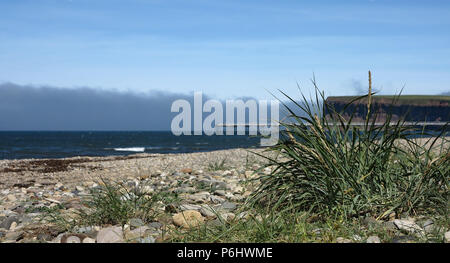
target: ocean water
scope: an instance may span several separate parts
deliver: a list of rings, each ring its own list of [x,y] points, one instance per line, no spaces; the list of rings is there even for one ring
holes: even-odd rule
[[[175,136],[171,132],[127,131],[108,132],[96,131],[76,132],[24,131],[0,131],[0,159],[50,158],[60,158],[78,156],[97,156],[126,155],[138,153],[184,153],[206,151],[235,148],[250,148],[259,147],[260,138],[251,136]]]

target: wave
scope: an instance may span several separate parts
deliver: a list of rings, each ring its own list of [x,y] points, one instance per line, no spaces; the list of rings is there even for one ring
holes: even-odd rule
[[[145,147],[129,147],[127,148],[114,148],[113,147],[114,151],[118,151],[135,152],[143,152],[145,151]]]

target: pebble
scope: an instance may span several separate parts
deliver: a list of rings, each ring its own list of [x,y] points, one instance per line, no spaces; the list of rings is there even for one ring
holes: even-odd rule
[[[88,237],[87,237],[83,239],[82,242],[83,243],[96,243],[96,240]]]
[[[140,243],[155,243],[156,241],[156,239],[154,237],[148,236],[149,237],[139,238],[136,240]]]
[[[448,231],[444,234],[445,240],[448,244],[449,242],[450,244],[450,231]]]
[[[435,228],[434,221],[430,219],[429,219],[422,223],[423,228],[426,233],[431,233],[433,232]]]
[[[200,211],[202,207],[199,205],[187,204],[184,204],[180,205],[180,210],[184,211],[189,210],[191,210]]]
[[[395,219],[393,222],[398,229],[403,230],[409,233],[414,234],[425,234],[422,232],[424,232],[422,228],[412,221],[408,220],[405,220]]]
[[[163,226],[163,224],[159,222],[152,222],[147,225],[151,228],[157,229],[161,229]]]
[[[8,201],[13,202],[17,201],[17,197],[16,199],[15,195],[11,194],[8,194],[6,197]]]
[[[352,240],[341,237],[338,237],[336,240],[337,243],[352,243]]]
[[[97,243],[119,243],[124,242],[123,237],[123,232],[121,227],[115,226],[111,226],[113,227],[109,227],[101,229],[98,233],[96,239]]]
[[[213,208],[206,206],[202,206],[200,210],[200,213],[204,216],[208,218],[212,219],[217,217],[216,213]]]
[[[1,225],[0,223],[0,228],[4,228],[4,229],[8,230],[10,229],[12,224],[15,223],[16,223],[16,226],[19,221],[19,218],[16,216],[10,216],[8,217],[2,221]]]
[[[381,241],[379,237],[377,236],[370,236],[368,237],[366,242],[369,243],[381,243]]]
[[[236,204],[229,202],[225,201],[227,202],[223,202],[220,206],[219,209],[227,210],[232,211],[236,209]]]
[[[218,196],[212,195],[210,197],[211,202],[215,204],[224,203],[226,200],[223,198]]]
[[[138,218],[133,218],[129,220],[129,225],[135,228],[137,228],[145,225],[145,224],[142,219]]]
[[[66,239],[66,243],[81,243],[81,241],[79,237],[75,236],[70,236]]]
[[[178,226],[185,228],[197,227],[205,221],[205,219],[200,213],[200,212],[193,210],[188,210],[183,212],[175,214],[172,218],[175,225]]]
[[[128,240],[135,240],[142,237],[146,234],[146,231],[150,229],[148,226],[142,226],[140,227],[130,231],[125,231],[125,238]]]

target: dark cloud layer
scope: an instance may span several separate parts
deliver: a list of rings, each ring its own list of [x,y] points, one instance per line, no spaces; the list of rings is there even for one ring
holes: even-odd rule
[[[193,113],[193,94],[178,94],[159,91],[146,94],[139,94],[128,92],[107,91],[90,88],[84,88],[70,89],[45,86],[40,87],[3,83],[0,87],[0,130],[136,130],[170,130],[170,125],[174,116],[178,114],[170,111],[172,103],[179,98],[190,102],[192,115]],[[286,111],[282,105],[280,111],[280,119],[287,115]],[[246,101],[254,98],[244,97],[239,99]],[[289,107],[296,109],[293,103],[287,103]],[[225,102],[222,100],[223,111],[225,114]],[[202,100],[210,99],[205,93]],[[245,117],[248,121],[248,110]],[[210,114],[204,113],[203,118]],[[299,114],[298,108],[295,113]]]
[[[154,92],[150,94],[139,94],[97,90],[89,88],[66,89],[51,87],[42,87],[24,86],[8,83],[0,84],[0,130],[169,130],[171,119],[177,114],[170,112],[171,103],[177,99],[185,99],[191,101],[193,97],[188,95],[160,92]]]

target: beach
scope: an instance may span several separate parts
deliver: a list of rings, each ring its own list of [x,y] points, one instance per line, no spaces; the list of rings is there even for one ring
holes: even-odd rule
[[[0,160],[0,242],[13,243],[43,242],[58,243],[108,243],[125,242],[142,243],[169,242],[173,241],[171,233],[180,229],[188,230],[201,224],[216,226],[248,219],[253,213],[253,220],[262,220],[261,215],[244,209],[244,204],[259,185],[258,177],[271,174],[271,167],[266,167],[267,159],[257,154],[276,159],[275,152],[268,152],[261,148],[255,149],[235,149],[190,153],[164,154],[153,154],[143,153],[121,156],[91,157],[86,156],[57,159],[36,159]],[[125,190],[117,198],[123,201],[131,200],[133,193],[157,200],[149,209],[155,215],[145,223],[141,218],[128,218],[122,226],[109,224],[79,225],[73,220],[78,214],[80,210],[88,208],[85,202],[92,192],[103,188],[109,184],[118,185]],[[394,219],[384,222],[369,217],[368,221],[396,231],[401,231],[401,226],[394,225]],[[336,242],[356,242],[360,241],[337,237]],[[427,139],[418,139],[418,143],[424,143]],[[418,218],[423,222],[426,218]],[[408,220],[417,221],[408,217]]]
[[[262,149],[234,149],[228,150],[182,154],[136,154],[125,156],[95,157],[79,157],[59,159],[0,160],[0,242],[61,242],[60,231],[40,221],[43,216],[42,208],[58,208],[61,214],[70,214],[83,206],[82,200],[91,190],[108,181],[125,185],[129,189],[140,187],[150,194],[164,192],[177,194],[182,200],[172,212],[187,210],[199,211],[207,206],[225,206],[229,216],[250,194],[252,189],[243,183],[254,177],[266,161],[252,152],[262,153]],[[202,217],[212,219],[215,215],[203,210]],[[153,235],[155,239],[161,234],[161,229],[154,229]],[[169,220],[162,225],[173,225],[173,220]],[[258,173],[262,174],[271,172],[267,169]],[[82,236],[95,238],[92,233]],[[167,204],[162,204],[160,208],[164,210]]]

